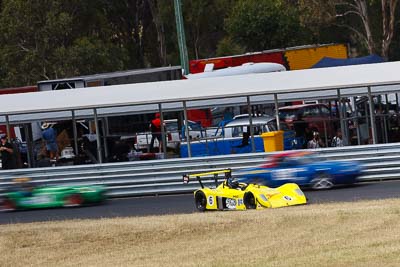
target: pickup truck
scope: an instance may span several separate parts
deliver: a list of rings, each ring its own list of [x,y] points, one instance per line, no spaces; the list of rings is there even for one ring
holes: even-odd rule
[[[185,127],[182,127],[182,129],[179,129],[178,124],[178,119],[169,119],[164,121],[166,127],[167,143],[167,150],[171,150],[179,154],[179,149],[181,141],[186,139]],[[136,150],[147,152],[150,152],[150,146],[152,135],[151,131],[140,133],[136,134],[136,140],[134,145]],[[191,140],[195,140],[204,136],[205,131],[200,124],[193,121],[189,121],[189,135]],[[157,138],[154,142],[154,148],[157,148],[159,145]]]

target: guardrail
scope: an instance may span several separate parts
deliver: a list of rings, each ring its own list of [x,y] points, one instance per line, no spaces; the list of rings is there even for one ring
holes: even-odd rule
[[[242,154],[206,157],[141,161],[87,165],[9,170],[0,171],[0,188],[4,189],[12,183],[12,179],[19,177],[30,177],[35,184],[72,185],[100,184],[108,186],[110,197],[121,197],[166,194],[191,192],[199,187],[198,183],[182,184],[182,174],[193,172],[202,172],[225,168],[230,168],[234,170],[255,166],[264,162],[267,157],[275,153],[252,153],[248,154]],[[365,173],[359,180],[364,181],[373,181],[391,179],[400,179],[400,143],[360,146],[353,146],[337,148],[327,148],[315,150],[316,156],[322,160],[356,160],[365,166]],[[206,179],[205,184],[213,182]]]

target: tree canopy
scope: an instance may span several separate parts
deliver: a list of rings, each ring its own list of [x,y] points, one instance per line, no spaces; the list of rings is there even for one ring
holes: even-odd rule
[[[36,84],[39,80],[53,79],[98,73],[140,68],[174,65],[180,65],[175,21],[173,0],[125,0],[117,1],[95,0],[91,1],[31,0],[0,0],[0,87],[12,87]],[[318,43],[349,43],[359,55],[376,53],[391,60],[400,58],[399,45],[399,10],[398,0],[182,0],[184,24],[189,58],[195,59]]]
[[[232,39],[248,49],[246,50],[254,51],[306,44],[311,42],[313,38],[311,32],[300,24],[299,14],[298,9],[291,5],[286,5],[284,1],[260,0],[239,0],[233,8],[229,17],[226,21],[227,30]]]

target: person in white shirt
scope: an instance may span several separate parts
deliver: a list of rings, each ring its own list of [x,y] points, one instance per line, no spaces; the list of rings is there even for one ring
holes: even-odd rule
[[[344,145],[341,129],[338,129],[335,137],[333,137],[331,145],[333,147],[343,147]]]
[[[319,133],[317,132],[313,132],[313,139],[310,140],[307,145],[307,148],[315,149],[316,148],[324,147],[325,145],[321,139],[320,140]]]

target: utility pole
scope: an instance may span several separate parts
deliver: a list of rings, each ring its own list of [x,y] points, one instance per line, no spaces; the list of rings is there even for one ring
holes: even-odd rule
[[[180,55],[181,65],[184,71],[184,74],[189,74],[188,55],[187,51],[185,35],[183,21],[182,11],[181,6],[182,8],[181,0],[174,0],[175,18],[176,18],[177,32],[178,40]]]

